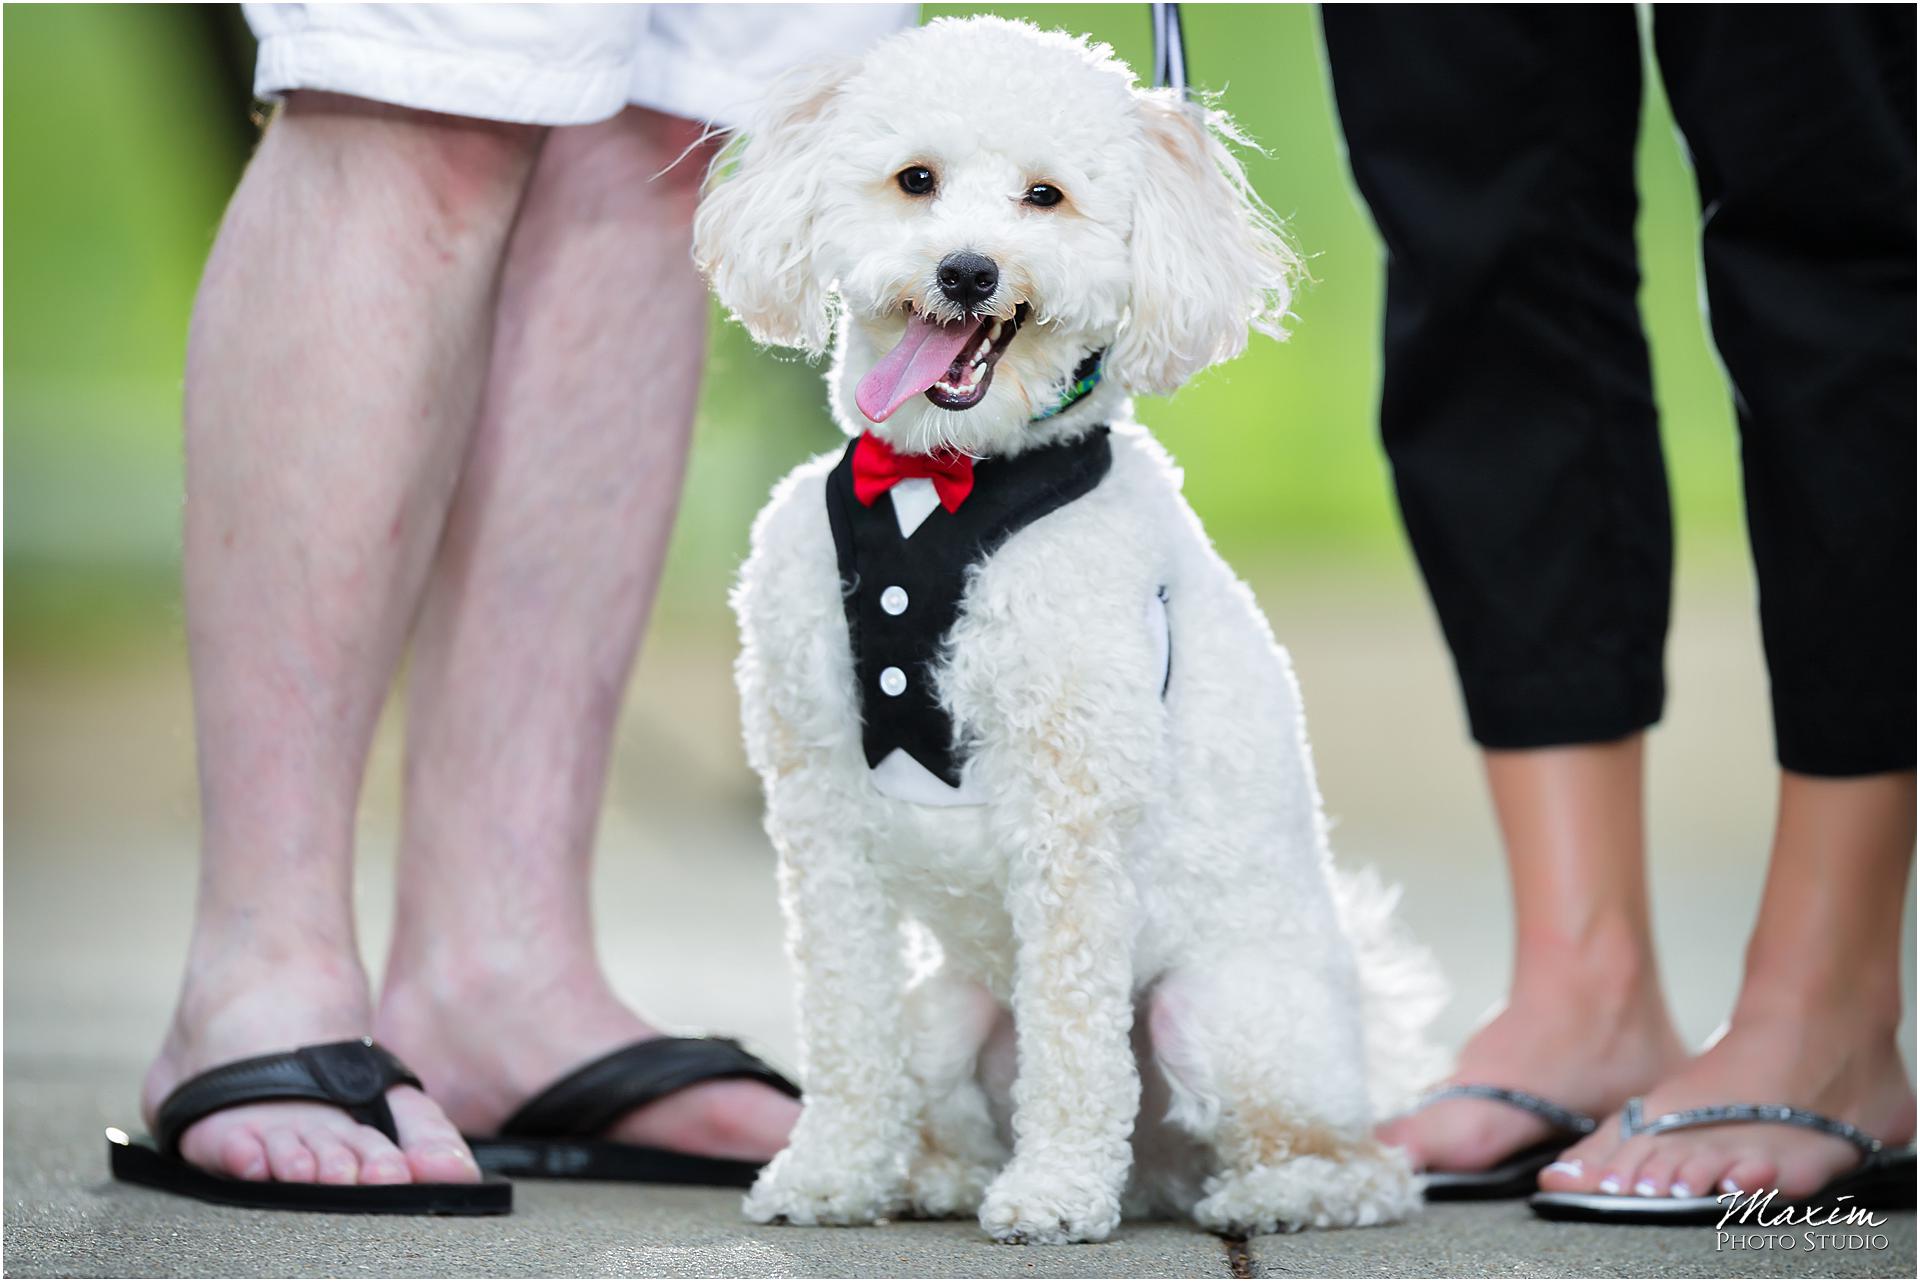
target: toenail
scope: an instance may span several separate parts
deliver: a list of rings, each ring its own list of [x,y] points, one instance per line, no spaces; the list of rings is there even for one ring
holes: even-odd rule
[[[1675,1198],[1689,1198],[1693,1195],[1690,1187],[1685,1183],[1677,1181],[1670,1186],[1669,1195]]]
[[[1642,1197],[1653,1197],[1658,1195],[1657,1186],[1650,1180],[1641,1180],[1635,1183],[1634,1190],[1635,1194]]]
[[[1622,1186],[1620,1181],[1616,1176],[1608,1175],[1599,1182],[1598,1187],[1601,1192],[1609,1194],[1616,1194],[1620,1193]]]
[[[1545,1168],[1545,1172],[1570,1176],[1578,1176],[1583,1171],[1583,1164],[1579,1159],[1555,1161]]]
[[[1722,1192],[1739,1195],[1742,1191],[1729,1177],[1720,1181],[1719,1187]]]

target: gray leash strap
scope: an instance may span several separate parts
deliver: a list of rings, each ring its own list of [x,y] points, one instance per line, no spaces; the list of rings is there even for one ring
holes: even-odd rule
[[[1187,68],[1179,3],[1151,3],[1154,55],[1153,85],[1157,88],[1172,87],[1184,100],[1189,96]]]

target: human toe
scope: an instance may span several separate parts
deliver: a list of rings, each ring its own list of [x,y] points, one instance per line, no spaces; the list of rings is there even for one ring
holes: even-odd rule
[[[479,1170],[463,1137],[436,1104],[419,1090],[410,1087],[397,1089],[389,1097],[400,1142],[398,1152],[411,1178],[421,1183],[446,1183],[473,1182],[479,1178]]]
[[[1610,1141],[1593,1134],[1568,1148],[1553,1162],[1543,1169],[1538,1182],[1543,1190],[1559,1192],[1592,1192],[1602,1174],[1600,1164],[1613,1156],[1615,1145]]]
[[[289,1125],[270,1128],[263,1135],[270,1171],[274,1180],[286,1183],[313,1183],[317,1173],[317,1160],[299,1130]]]
[[[1652,1154],[1652,1146],[1646,1139],[1633,1139],[1623,1144],[1598,1165],[1598,1173],[1593,1185],[1595,1191],[1610,1195],[1637,1193],[1643,1166]]]
[[[354,1152],[359,1164],[359,1183],[369,1185],[384,1185],[411,1182],[410,1168],[399,1148],[381,1132],[369,1126],[358,1126],[344,1138],[349,1148]]]
[[[1755,1156],[1747,1156],[1734,1161],[1718,1183],[1717,1192],[1750,1193],[1774,1188],[1778,1170],[1772,1161]]]
[[[1670,1195],[1677,1198],[1704,1197],[1714,1196],[1722,1191],[1721,1182],[1728,1175],[1731,1165],[1730,1157],[1715,1146],[1698,1146],[1689,1150],[1678,1167],[1669,1187]]]
[[[352,1150],[338,1134],[325,1130],[306,1134],[304,1141],[315,1157],[317,1182],[332,1185],[350,1185],[358,1182],[359,1162]]]
[[[1782,1197],[1788,1199],[1805,1198],[1819,1191],[1845,1170],[1856,1157],[1841,1161],[1837,1166],[1828,1153],[1817,1150],[1783,1156],[1777,1161],[1775,1178]]]
[[[1668,1197],[1684,1157],[1684,1149],[1670,1144],[1655,1146],[1644,1159],[1635,1175],[1631,1190],[1637,1197]]]
[[[264,1181],[271,1175],[266,1148],[257,1134],[246,1126],[213,1126],[203,1123],[191,1128],[180,1140],[181,1157],[191,1164],[214,1173],[245,1180]]]

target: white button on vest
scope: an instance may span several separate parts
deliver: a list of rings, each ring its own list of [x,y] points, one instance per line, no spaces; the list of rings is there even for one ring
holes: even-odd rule
[[[887,587],[880,595],[879,602],[883,611],[892,616],[898,616],[904,613],[909,603],[909,598],[904,589],[896,585]]]
[[[879,675],[879,686],[887,696],[898,696],[905,691],[907,684],[906,676],[900,668],[891,666],[884,669]]]

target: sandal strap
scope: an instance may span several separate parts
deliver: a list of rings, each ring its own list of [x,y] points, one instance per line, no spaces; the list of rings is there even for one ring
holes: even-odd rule
[[[1850,1124],[1809,1111],[1782,1105],[1734,1104],[1696,1108],[1668,1113],[1649,1119],[1644,1119],[1644,1102],[1639,1096],[1628,1101],[1622,1112],[1622,1132],[1624,1138],[1721,1125],[1759,1123],[1788,1125],[1821,1132],[1849,1142],[1870,1157],[1884,1148],[1883,1142]]]
[[[591,1138],[601,1135],[621,1117],[664,1096],[697,1083],[723,1079],[756,1080],[797,1099],[801,1095],[797,1085],[729,1038],[658,1037],[630,1044],[574,1070],[522,1106],[500,1128],[499,1137],[527,1139]]]
[[[396,1085],[421,1086],[419,1079],[399,1059],[367,1037],[254,1057],[218,1066],[181,1083],[160,1105],[154,1119],[155,1140],[162,1152],[176,1155],[179,1139],[187,1128],[210,1114],[244,1104],[275,1100],[309,1100],[336,1106],[360,1123],[375,1127],[397,1144],[400,1138],[385,1093]]]
[[[1593,1132],[1599,1124],[1595,1118],[1525,1091],[1476,1083],[1457,1083],[1440,1087],[1424,1096],[1415,1106],[1415,1112],[1441,1100],[1452,1098],[1468,1098],[1505,1104],[1529,1113],[1553,1125],[1563,1132],[1583,1136]]]

